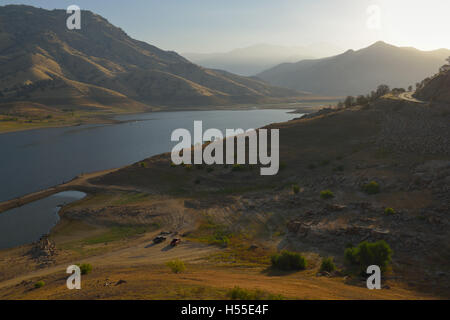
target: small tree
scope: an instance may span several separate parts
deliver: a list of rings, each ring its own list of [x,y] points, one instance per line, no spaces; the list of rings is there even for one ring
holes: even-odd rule
[[[367,267],[371,265],[375,265],[379,266],[382,271],[385,271],[387,266],[391,260],[392,251],[389,245],[383,240],[372,243],[365,241],[360,243],[357,247],[351,248],[347,248],[344,254],[346,262],[351,265],[359,266],[359,270],[361,274],[365,274]]]
[[[389,86],[382,84],[383,85],[379,85],[376,92],[377,97],[381,97],[389,93],[390,91],[390,90]]]
[[[353,96],[349,96],[345,99],[344,103],[345,107],[348,107],[346,108],[353,106],[355,102],[355,100]]]
[[[361,95],[357,97],[356,104],[362,106],[367,105],[369,101],[368,100],[364,95]]]

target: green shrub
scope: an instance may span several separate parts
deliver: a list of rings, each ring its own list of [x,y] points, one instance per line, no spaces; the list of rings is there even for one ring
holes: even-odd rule
[[[216,230],[213,235],[208,239],[208,243],[213,245],[217,245],[221,247],[228,247],[230,241],[229,236],[230,238],[230,234],[228,231],[224,230]]]
[[[80,270],[82,275],[86,275],[90,273],[92,270],[92,265],[90,264],[82,264],[77,266],[81,267],[80,268]]]
[[[171,162],[170,165],[172,167],[176,167],[177,165],[175,163]]]
[[[396,211],[392,208],[385,208],[384,213],[387,215],[392,215],[396,213]]]
[[[243,166],[239,164],[234,164],[232,167],[232,171],[243,171],[245,169],[244,166]]]
[[[327,199],[334,198],[334,193],[332,191],[328,190],[324,190],[320,192],[320,197],[323,199]]]
[[[336,270],[336,267],[334,263],[333,258],[329,257],[330,258],[324,258],[321,263],[320,270],[322,272],[332,272]]]
[[[36,282],[34,286],[36,289],[41,288],[44,286],[45,286],[45,282],[43,281],[39,281],[37,282]]]
[[[387,266],[391,260],[392,251],[389,245],[384,241],[383,240],[372,243],[365,241],[360,243],[357,247],[351,248],[347,248],[344,253],[344,256],[347,263],[354,266],[358,266],[361,273],[365,274],[367,267],[371,265],[375,265],[379,266],[382,271],[385,271]]]
[[[294,194],[298,194],[300,191],[300,187],[296,184],[295,183],[292,187],[292,191],[293,189]]]
[[[185,271],[186,269],[184,262],[178,259],[167,262],[166,264],[171,270],[172,272],[177,274]]]
[[[380,187],[378,183],[374,181],[371,181],[363,186],[363,191],[368,194],[376,194],[380,192]]]
[[[271,262],[273,267],[277,269],[287,271],[300,270],[304,270],[307,265],[307,261],[303,256],[298,253],[286,251],[282,251],[281,254],[274,254],[271,258]]]
[[[147,168],[147,164],[144,162],[140,162],[139,165],[141,168]]]

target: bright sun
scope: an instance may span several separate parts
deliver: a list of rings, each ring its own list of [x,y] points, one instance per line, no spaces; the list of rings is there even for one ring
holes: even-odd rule
[[[449,17],[450,9],[450,1],[446,0],[429,0],[425,1],[421,0],[380,0],[379,3],[382,11],[382,24],[383,34],[388,42],[400,45],[413,46],[423,50],[431,50],[441,48],[450,48],[450,21]]]

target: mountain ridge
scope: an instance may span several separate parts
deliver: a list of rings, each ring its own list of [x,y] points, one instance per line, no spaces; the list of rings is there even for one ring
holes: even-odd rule
[[[261,103],[300,94],[294,90],[274,87],[261,80],[237,76],[197,66],[175,52],[162,50],[150,44],[133,39],[121,29],[109,23],[107,19],[89,11],[82,11],[82,29],[70,31],[66,27],[67,14],[65,10],[48,10],[22,5],[8,5],[0,8],[0,103],[10,103],[28,102],[58,108],[72,107],[101,110],[115,108],[137,111],[144,110],[154,107],[175,107],[219,105],[242,103]]]
[[[422,80],[430,74],[435,73],[450,54],[450,50],[442,49],[431,51],[421,51],[415,48],[399,47],[379,41],[370,46],[356,51],[351,49],[339,55],[321,59],[305,60],[294,63],[284,63],[258,74],[258,77],[272,84],[298,90],[310,92],[314,94],[331,95],[339,96],[365,94],[381,83],[385,83],[393,87],[406,87]]]

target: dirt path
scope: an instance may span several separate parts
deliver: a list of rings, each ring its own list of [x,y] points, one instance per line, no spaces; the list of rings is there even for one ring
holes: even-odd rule
[[[422,101],[421,101],[413,97],[414,92],[405,92],[400,94],[399,93],[399,98],[407,101],[417,103],[423,104],[426,102]]]
[[[173,248],[170,246],[168,241],[154,246],[151,240],[157,234],[151,234],[146,236],[136,245],[89,258],[70,262],[35,271],[4,281],[0,283],[0,288],[9,287],[34,278],[44,277],[57,272],[64,272],[69,265],[81,263],[89,263],[96,267],[108,267],[115,266],[119,267],[136,266],[146,264],[162,264],[170,260],[176,259],[180,259],[186,262],[193,263],[197,263],[206,256],[218,250],[216,247],[189,242],[184,242]]]

